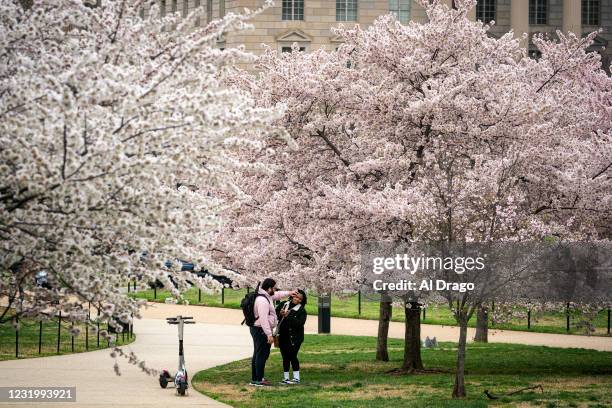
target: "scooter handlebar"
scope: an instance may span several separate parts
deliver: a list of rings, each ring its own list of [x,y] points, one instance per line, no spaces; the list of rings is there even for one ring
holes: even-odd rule
[[[180,316],[176,316],[178,317],[170,317],[166,318],[168,324],[179,324],[179,320],[186,324],[193,324],[196,322],[188,319],[193,319],[193,317],[189,316],[184,316],[186,317]]]

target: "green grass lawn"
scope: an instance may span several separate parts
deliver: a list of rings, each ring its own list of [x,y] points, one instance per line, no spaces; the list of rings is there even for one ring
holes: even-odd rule
[[[377,321],[379,313],[379,303],[362,299],[360,314],[357,294],[346,297],[332,297],[332,304],[331,308],[332,316],[338,317],[372,319]],[[225,289],[223,303],[221,294],[199,294],[197,288],[192,288],[182,295],[191,304],[198,304],[217,307],[238,308],[240,303],[247,290],[239,290]],[[540,316],[536,316],[532,319],[530,331],[562,334],[566,333],[566,315],[561,312],[548,312]],[[457,325],[447,305],[430,305],[425,312],[425,318],[422,322],[426,324],[447,325]],[[147,290],[131,293],[132,296],[149,300],[163,302],[167,297],[171,297],[170,292],[158,289],[156,293],[152,290]],[[528,331],[526,319],[520,320],[516,319],[509,322],[489,326],[496,329]],[[595,321],[596,329],[596,335],[606,335],[607,325],[607,310],[602,310],[598,315]],[[575,326],[578,319],[578,312],[573,312],[570,318],[570,334],[584,334],[584,330]],[[316,298],[312,297],[306,308],[308,314],[317,315],[317,303]],[[403,309],[394,308],[392,321],[404,321]],[[475,327],[475,315],[469,323],[470,327]]]
[[[468,398],[463,400],[451,400],[456,352],[456,343],[441,343],[438,349],[423,349],[423,358],[426,368],[439,369],[443,373],[408,375],[389,374],[390,370],[400,366],[403,352],[403,343],[397,339],[389,341],[391,362],[375,362],[375,337],[307,335],[300,354],[302,384],[289,386],[278,385],[262,388],[247,386],[250,376],[250,358],[198,372],[191,380],[196,390],[235,407],[331,407],[428,407],[517,407],[536,406],[549,408],[560,407],[582,407],[595,408],[612,407],[612,353],[580,349],[568,349],[502,344],[469,344],[467,352],[466,379]],[[267,364],[266,377],[276,384],[282,377],[280,353],[274,348]],[[530,391],[492,401],[482,395],[485,388],[494,394],[501,394],[536,384],[542,384],[544,393]]]
[[[42,323],[42,331],[39,321],[28,319],[21,319],[18,340],[18,357],[16,357],[16,333],[11,323],[0,324],[0,360],[37,357],[97,350],[109,347],[108,343],[101,336],[98,342],[98,336],[90,330],[87,336],[84,324],[74,324],[81,329],[80,335],[72,337],[70,331],[72,323],[62,319],[59,335],[59,354],[58,349],[58,319],[55,318]],[[128,344],[135,340],[135,335],[130,336],[126,333],[117,335],[116,345]],[[106,329],[107,325],[101,324],[100,329]],[[39,334],[41,347],[39,352]]]

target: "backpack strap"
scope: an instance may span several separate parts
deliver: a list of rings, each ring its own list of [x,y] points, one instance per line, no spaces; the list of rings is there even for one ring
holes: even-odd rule
[[[258,317],[259,316],[255,316],[255,312],[256,310],[255,305],[257,298],[261,296],[264,297],[266,296],[264,294],[256,293],[255,298],[253,302],[253,315],[257,321]]]

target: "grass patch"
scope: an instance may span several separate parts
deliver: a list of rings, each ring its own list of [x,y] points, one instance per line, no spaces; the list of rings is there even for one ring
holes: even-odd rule
[[[0,324],[0,361],[21,358],[27,358],[60,355],[103,349],[113,346],[101,337],[98,339],[97,333],[92,333],[91,329],[86,330],[86,325],[77,322],[74,326],[79,328],[81,332],[78,336],[71,336],[72,323],[62,319],[59,332],[59,353],[58,349],[58,318],[53,318],[42,322],[42,329],[39,321],[31,319],[20,319],[20,325],[18,339],[15,330],[11,323]],[[117,333],[115,345],[123,345],[131,343],[135,340],[135,335]],[[107,325],[103,324],[99,326],[101,330],[107,329]],[[16,344],[18,340],[18,356],[16,356]],[[40,354],[39,351],[39,341],[40,343]]]
[[[191,379],[196,390],[235,407],[366,407],[370,408],[395,407],[511,407],[546,406],[567,407],[612,406],[612,353],[581,349],[569,349],[503,344],[468,344],[466,367],[468,399],[457,401],[451,398],[456,344],[442,342],[439,349],[423,349],[423,357],[426,368],[437,368],[448,373],[412,375],[392,375],[387,372],[401,365],[403,343],[399,340],[389,340],[391,362],[375,362],[375,337],[307,335],[300,355],[302,384],[297,386],[276,386],[257,389],[246,385],[250,379],[250,359],[241,360],[199,372]],[[273,382],[277,382],[283,377],[279,350],[273,349],[266,371],[266,378]],[[491,401],[482,394],[486,388],[495,394],[502,394],[533,384],[542,384],[545,392],[527,392]]]
[[[333,317],[355,318],[377,320],[379,313],[379,303],[363,299],[361,303],[361,313],[359,313],[359,299],[357,294],[345,297],[332,296],[331,312]],[[236,290],[228,289],[224,290],[224,295],[199,293],[197,288],[191,288],[183,294],[184,298],[189,304],[231,308],[238,309],[241,301],[246,293],[245,289]],[[561,312],[547,312],[533,318],[530,331],[535,332],[562,334],[568,333],[566,329],[566,315]],[[439,325],[456,326],[457,323],[446,305],[430,305],[425,312],[425,318],[421,323]],[[171,292],[163,290],[154,291],[153,289],[129,293],[132,296],[154,302],[164,302],[166,298],[171,297]],[[528,331],[526,319],[515,319],[505,323],[493,324],[489,327],[496,329]],[[606,335],[607,325],[607,310],[601,310],[594,322],[596,329],[595,335]],[[575,326],[579,319],[580,313],[573,310],[570,314],[570,334],[584,334],[584,330]],[[306,310],[309,315],[317,315],[317,301],[311,301],[306,305]],[[393,312],[392,321],[403,322],[404,318],[403,310],[395,308]],[[469,327],[475,327],[475,314],[469,322]]]

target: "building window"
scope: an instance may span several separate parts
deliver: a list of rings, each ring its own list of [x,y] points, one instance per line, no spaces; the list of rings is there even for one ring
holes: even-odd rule
[[[357,6],[358,0],[336,0],[336,21],[357,21]]]
[[[292,46],[282,46],[281,48],[281,52],[284,53],[291,53],[292,51]],[[299,49],[300,52],[305,52],[306,48],[302,46],[300,46]]]
[[[219,0],[219,17],[222,18],[225,16],[225,0]]]
[[[596,25],[596,26],[600,25],[600,0],[582,0],[582,24],[585,25]]]
[[[160,16],[163,17],[165,17],[166,13],[166,2],[165,0],[161,0],[159,3],[160,12]]]
[[[207,14],[207,22],[209,23],[212,21],[213,17],[213,4],[212,0],[207,0],[207,6],[206,4],[207,10],[206,8]]]
[[[496,20],[496,0],[478,0],[476,7],[476,19],[485,23],[488,23],[492,21]]]
[[[282,0],[282,20],[304,20],[304,0]]]
[[[548,0],[529,0],[529,25],[547,25],[548,5]]]
[[[407,24],[410,19],[410,4],[411,0],[389,0],[389,7],[390,13],[394,14],[396,18],[403,24]]]

